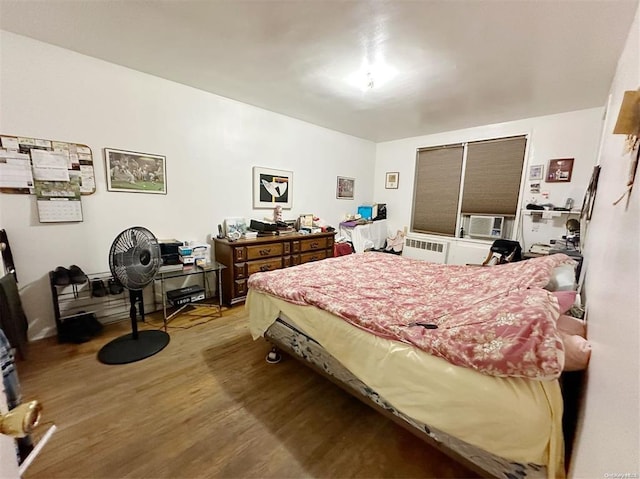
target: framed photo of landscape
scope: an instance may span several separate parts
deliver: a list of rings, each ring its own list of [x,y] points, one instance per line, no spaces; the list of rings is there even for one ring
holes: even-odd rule
[[[158,155],[105,148],[105,167],[107,179],[107,191],[160,194],[167,194],[166,169],[166,157]]]

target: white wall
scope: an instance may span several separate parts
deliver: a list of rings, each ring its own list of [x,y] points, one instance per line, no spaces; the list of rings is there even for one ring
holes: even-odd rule
[[[630,155],[623,155],[624,136],[612,134],[625,90],[636,90],[640,85],[640,20],[637,12],[611,88],[611,100],[604,127],[603,145],[599,159],[602,168],[591,222],[588,229],[585,259],[586,276],[584,289],[587,303],[588,337],[593,347],[590,364],[587,372],[586,395],[580,417],[573,462],[570,469],[571,477],[614,477],[614,473],[631,475],[625,477],[639,477],[640,471],[640,280],[640,170],[635,181],[635,187],[627,207],[624,203],[615,206],[611,204],[624,192],[629,170]]]
[[[549,192],[548,200],[540,194],[529,194],[529,181],[525,181],[522,197],[522,206],[533,200],[540,204],[549,202],[557,206],[564,206],[566,199],[571,196],[579,209],[596,160],[602,121],[603,107],[584,110],[521,120],[386,142],[377,144],[374,196],[377,202],[387,204],[389,223],[392,230],[410,227],[416,154],[417,148],[508,136],[529,134],[528,154],[525,165],[525,178],[528,179],[529,165],[544,165],[545,173],[550,159],[559,158],[575,158],[573,174],[570,183],[546,183],[541,180],[541,192]],[[567,218],[549,219],[533,224],[531,215],[523,217],[522,232],[524,236],[523,246],[526,250],[533,242],[547,242],[565,233],[564,224]],[[399,189],[384,189],[385,172],[400,171]]]
[[[284,219],[292,219],[302,213],[314,213],[336,227],[343,214],[357,212],[357,205],[372,200],[375,144],[188,87],[6,32],[0,32],[0,134],[23,136],[88,144],[92,149],[96,173],[97,193],[83,197],[84,222],[74,224],[39,224],[33,196],[0,194],[0,218],[10,237],[32,339],[53,333],[53,315],[46,273],[59,265],[77,264],[86,272],[108,271],[108,250],[115,236],[127,227],[139,225],[149,228],[157,237],[204,241],[224,218],[240,216],[259,219],[271,214],[271,210],[252,210],[252,166],[259,166],[293,171],[293,209],[284,211]],[[103,151],[106,147],[166,155],[168,195],[106,192]],[[356,178],[354,200],[336,200],[335,193],[337,175]]]

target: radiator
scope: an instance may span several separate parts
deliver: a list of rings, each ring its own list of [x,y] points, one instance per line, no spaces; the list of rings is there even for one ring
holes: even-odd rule
[[[449,243],[441,241],[434,240],[412,235],[408,235],[405,239],[402,255],[409,258],[423,260],[435,263],[446,263]]]

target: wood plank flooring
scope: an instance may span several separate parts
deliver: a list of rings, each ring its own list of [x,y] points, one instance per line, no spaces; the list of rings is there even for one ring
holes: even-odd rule
[[[202,317],[182,315],[170,323],[171,342],[163,351],[150,358],[126,365],[110,366],[97,362],[96,352],[111,339],[131,331],[127,321],[107,326],[102,335],[85,344],[59,344],[53,338],[31,343],[29,360],[17,363],[25,401],[36,397],[44,404],[43,423],[33,436],[40,437],[53,422],[59,429],[26,473],[25,479],[48,478],[352,478],[402,477],[469,478],[478,476],[426,444],[297,361],[286,356],[280,364],[270,365],[263,360],[270,347],[262,340],[251,341],[244,306],[225,311],[223,317],[204,321]],[[155,324],[152,316],[146,325]]]

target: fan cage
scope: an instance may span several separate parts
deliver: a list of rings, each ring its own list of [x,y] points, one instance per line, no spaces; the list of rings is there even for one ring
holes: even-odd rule
[[[146,228],[138,226],[126,229],[118,235],[113,242],[110,249],[109,262],[111,273],[127,290],[141,290],[153,280],[161,264],[161,254],[159,245],[155,236]]]

